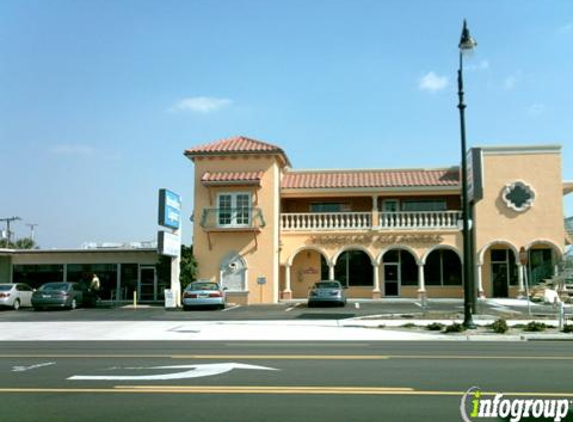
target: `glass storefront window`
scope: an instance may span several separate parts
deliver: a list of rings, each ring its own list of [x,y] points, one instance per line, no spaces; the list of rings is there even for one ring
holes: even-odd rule
[[[67,277],[68,281],[75,282],[84,283],[88,286],[90,285],[93,275],[96,274],[100,281],[100,289],[97,295],[103,300],[116,300],[117,282],[117,264],[67,264]]]
[[[48,282],[56,282],[64,280],[64,265],[44,265],[13,265],[13,283],[24,283],[33,288],[37,288]]]

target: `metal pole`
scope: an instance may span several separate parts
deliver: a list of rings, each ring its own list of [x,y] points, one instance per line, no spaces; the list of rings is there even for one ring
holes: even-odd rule
[[[459,57],[458,84],[458,93],[459,101],[458,108],[460,112],[461,144],[461,157],[462,199],[463,241],[463,265],[464,297],[464,316],[463,327],[470,329],[476,328],[472,318],[472,298],[474,294],[473,272],[471,254],[471,243],[469,224],[469,208],[467,190],[467,167],[466,144],[465,121],[465,110],[463,86],[463,74],[462,76],[463,62],[462,53],[460,50]]]

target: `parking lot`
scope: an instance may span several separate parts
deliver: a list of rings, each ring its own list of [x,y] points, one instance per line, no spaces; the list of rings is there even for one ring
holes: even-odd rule
[[[72,311],[58,310],[37,312],[30,308],[22,308],[18,311],[8,310],[0,310],[0,322],[16,321],[89,321],[106,320],[119,321],[142,320],[159,321],[178,320],[185,321],[192,320],[203,321],[218,320],[222,321],[243,320],[296,320],[364,318],[393,318],[402,319],[417,318],[440,319],[461,317],[463,313],[463,301],[459,299],[431,299],[423,306],[419,301],[411,299],[393,299],[365,300],[350,300],[345,307],[326,307],[309,308],[304,300],[265,305],[228,305],[225,310],[206,309],[195,309],[188,311],[166,309],[160,305],[140,305],[136,307],[111,303],[101,303],[95,308],[80,308]],[[494,319],[499,317],[516,319],[529,317],[526,302],[521,300],[507,299],[487,299],[479,301],[477,317]],[[557,309],[551,305],[531,304],[531,317],[557,318]],[[566,314],[570,317],[572,313],[571,305],[566,305]]]

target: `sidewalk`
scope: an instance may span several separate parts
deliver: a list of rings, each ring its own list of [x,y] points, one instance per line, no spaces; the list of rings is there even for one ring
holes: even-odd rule
[[[479,330],[448,334],[426,330],[422,327],[436,321],[448,325],[452,324],[453,320],[373,319],[363,319],[358,318],[341,320],[311,320],[253,321],[91,321],[45,322],[0,322],[0,341],[130,341],[134,340],[147,341],[465,341],[513,341],[536,340],[573,340],[573,334],[555,333],[525,333],[495,334]],[[492,320],[481,320],[476,318],[476,325],[490,324]],[[522,320],[508,321],[509,326],[529,322]],[[557,326],[557,321],[544,321],[548,324]],[[416,326],[412,328],[405,328],[404,324]]]

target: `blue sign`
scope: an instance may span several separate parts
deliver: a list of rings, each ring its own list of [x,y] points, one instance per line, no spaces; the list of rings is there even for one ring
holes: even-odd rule
[[[177,194],[166,189],[159,189],[159,219],[158,224],[162,226],[176,230],[180,228],[181,210],[181,197]]]

